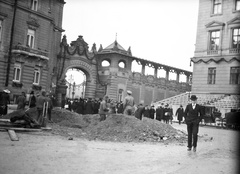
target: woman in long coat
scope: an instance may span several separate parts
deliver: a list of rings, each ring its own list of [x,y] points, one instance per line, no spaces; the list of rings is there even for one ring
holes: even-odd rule
[[[184,110],[181,104],[180,106],[177,110],[175,116],[177,116],[178,122],[179,120],[179,124],[180,126],[182,119],[183,121],[184,112]]]

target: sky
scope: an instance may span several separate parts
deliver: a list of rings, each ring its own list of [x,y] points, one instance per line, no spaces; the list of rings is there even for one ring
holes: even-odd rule
[[[66,35],[68,43],[77,39],[79,35],[82,35],[84,40],[89,44],[89,52],[95,42],[98,51],[100,43],[104,49],[116,40],[126,51],[130,46],[131,48],[132,56],[162,64],[190,71],[192,71],[192,65],[190,68],[190,58],[194,56],[196,38],[198,11],[198,0],[65,0],[63,15],[63,28],[65,31],[62,35]]]

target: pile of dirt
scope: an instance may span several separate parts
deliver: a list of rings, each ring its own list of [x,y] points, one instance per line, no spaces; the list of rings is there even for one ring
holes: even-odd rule
[[[52,119],[54,123],[50,125],[52,128],[52,133],[66,136],[75,137],[79,137],[86,138],[92,140],[117,141],[118,142],[162,142],[166,143],[173,142],[185,143],[187,139],[185,133],[175,129],[170,125],[162,123],[156,120],[145,118],[143,120],[139,120],[132,116],[128,116],[120,114],[109,115],[106,120],[100,122],[100,117],[98,114],[94,115],[82,115],[63,109],[54,108],[52,111]]]

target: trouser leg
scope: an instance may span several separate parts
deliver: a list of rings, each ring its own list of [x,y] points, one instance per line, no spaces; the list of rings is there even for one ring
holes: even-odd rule
[[[198,133],[199,128],[199,124],[197,123],[193,123],[193,127],[192,131],[193,137],[193,147],[197,147]]]
[[[51,110],[52,109],[48,108],[48,119],[51,120]]]
[[[192,134],[193,130],[192,132],[193,123],[190,123],[188,124],[187,125],[188,139],[188,146],[186,147],[191,148],[192,148],[192,136],[193,132]]]
[[[37,109],[38,111],[37,121],[41,126],[42,120],[43,109],[39,108]]]

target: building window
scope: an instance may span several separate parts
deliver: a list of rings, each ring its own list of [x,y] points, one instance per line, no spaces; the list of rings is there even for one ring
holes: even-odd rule
[[[2,27],[3,29],[2,25],[3,21],[1,19],[0,22],[0,44],[2,40]]]
[[[22,67],[21,69],[21,64],[16,63],[14,66],[14,70],[13,79],[14,82],[20,82],[21,78],[21,71]]]
[[[125,62],[121,61],[120,61],[118,65],[120,68],[126,68],[126,66]]]
[[[216,74],[216,68],[209,68],[208,71],[208,84],[215,84]]]
[[[238,11],[240,10],[240,0],[236,0],[235,5],[235,10]]]
[[[101,64],[103,66],[101,67],[106,67],[110,66],[110,62],[107,60],[103,60]]]
[[[37,11],[38,4],[38,0],[32,0],[31,10]]]
[[[222,10],[222,2],[221,1],[223,0],[213,0],[213,14],[221,14]]]
[[[118,102],[124,101],[123,100],[123,89],[119,89],[118,94]]]
[[[230,72],[230,84],[240,84],[240,67],[231,67]]]
[[[240,28],[235,28],[234,30],[233,28],[233,33],[232,44],[232,48],[240,49]]]
[[[219,30],[217,31],[211,31],[210,34],[210,50],[219,50],[220,36],[220,31]]]
[[[35,36],[35,31],[31,29],[28,29],[27,38],[27,46],[31,48],[34,48]]]
[[[40,68],[35,68],[34,71],[34,80],[33,84],[38,85],[40,84]]]

